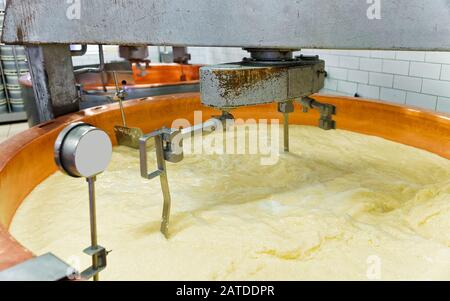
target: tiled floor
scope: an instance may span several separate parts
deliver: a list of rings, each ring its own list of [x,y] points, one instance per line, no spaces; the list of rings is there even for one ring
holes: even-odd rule
[[[15,124],[0,125],[0,143],[13,136],[29,128],[28,124],[26,123],[13,123]]]

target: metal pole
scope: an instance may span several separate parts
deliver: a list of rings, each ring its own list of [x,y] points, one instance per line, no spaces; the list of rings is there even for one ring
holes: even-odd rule
[[[290,101],[282,102],[278,103],[278,112],[282,113],[283,115],[283,132],[284,146],[284,150],[285,152],[289,152],[289,113],[295,112],[294,111],[294,105],[293,100],[288,100]]]
[[[99,65],[100,75],[104,92],[107,92],[107,86],[106,88],[107,82],[105,78],[106,73],[104,72],[105,68],[105,61],[104,54],[103,45],[98,45],[99,57]]]
[[[284,118],[284,124],[283,128],[284,132],[284,150],[285,152],[289,152],[289,113],[285,113],[283,114]]]
[[[161,173],[160,174],[160,179],[164,202],[163,205],[162,221],[161,226],[161,231],[167,239],[169,235],[168,231],[169,225],[169,221],[171,205],[171,200],[169,186],[167,177],[166,166],[164,155],[163,140],[161,135],[155,136],[155,141],[156,153],[158,169]]]
[[[125,127],[127,127],[126,122],[126,120],[123,105],[122,98],[123,97],[119,95],[117,98],[118,98],[121,114],[123,125]],[[120,90],[119,86],[116,72],[113,72],[113,76],[116,88],[117,95],[120,91]]]
[[[87,180],[89,187],[89,191],[90,213],[90,221],[91,241],[91,247],[92,249],[96,249],[98,247],[97,238],[96,212],[95,186],[96,176],[87,178]],[[98,269],[99,266],[98,261],[96,256],[92,256],[92,262],[93,268],[94,270]],[[95,281],[99,281],[99,275],[98,273],[94,276],[93,280]]]

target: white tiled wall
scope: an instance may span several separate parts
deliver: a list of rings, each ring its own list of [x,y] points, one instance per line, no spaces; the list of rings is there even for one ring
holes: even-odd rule
[[[188,51],[191,55],[192,58],[191,63],[194,64],[220,64],[224,63],[237,62],[241,61],[244,57],[248,56],[248,52],[245,51],[240,48],[206,47],[188,47]]]
[[[323,93],[355,96],[355,93],[364,98],[377,99],[420,107],[450,113],[450,53],[444,52],[383,51],[328,50],[303,50],[302,53],[309,54],[317,54],[325,60],[328,76]]]

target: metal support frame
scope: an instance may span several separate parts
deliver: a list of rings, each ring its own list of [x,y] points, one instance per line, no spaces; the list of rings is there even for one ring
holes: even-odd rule
[[[108,253],[105,248],[98,245],[97,238],[97,230],[96,207],[95,186],[96,176],[85,179],[88,183],[89,188],[90,214],[90,222],[91,242],[91,246],[85,249],[84,253],[92,257],[92,266],[87,269],[81,273],[82,279],[88,279],[93,278],[94,281],[99,281],[99,273],[106,268],[107,264],[107,257]]]
[[[378,8],[366,0],[264,0],[183,0],[148,0],[120,1],[114,0],[76,1],[47,0],[43,1],[10,1],[6,10],[3,39],[5,43],[18,44],[78,44],[208,46],[276,48],[385,49],[408,50],[450,50],[450,25],[449,2],[445,0],[383,0]]]
[[[30,62],[30,73],[32,81],[38,115],[39,122],[44,122],[65,114],[79,110],[79,96],[77,91],[70,50],[69,45],[46,45],[42,46],[28,46],[26,49],[28,61]]]

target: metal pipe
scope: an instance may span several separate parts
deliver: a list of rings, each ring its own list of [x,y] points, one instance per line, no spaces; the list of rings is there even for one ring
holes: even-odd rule
[[[94,249],[98,248],[97,236],[97,232],[96,209],[95,186],[96,176],[90,177],[86,179],[88,183],[89,189],[90,217],[90,221],[91,241],[91,248]],[[99,265],[97,256],[92,256],[92,266],[94,270],[98,269]],[[98,273],[93,276],[93,281],[99,281],[99,275]]]
[[[181,130],[181,135],[182,133],[183,139],[188,138],[195,135],[196,134],[202,133],[206,130],[210,131],[214,131],[217,126],[217,122],[221,122],[217,119],[211,119],[209,120],[204,122],[190,127],[189,128],[185,128]]]

